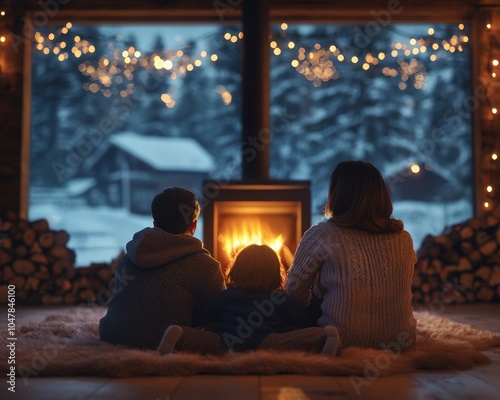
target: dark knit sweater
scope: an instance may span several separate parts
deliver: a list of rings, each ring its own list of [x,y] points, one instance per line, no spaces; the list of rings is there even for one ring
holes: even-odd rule
[[[272,292],[252,292],[230,287],[228,289],[220,293],[203,305],[195,310],[195,324],[210,325],[210,322],[217,322],[216,329],[220,336],[223,344],[228,350],[241,351],[256,349],[265,337],[271,333],[287,332],[295,329],[308,327],[313,325],[306,311],[287,298],[285,292],[281,290],[276,290]]]
[[[168,233],[159,228],[148,228],[136,233],[126,247],[128,253],[120,259],[116,271],[113,294],[108,303],[107,315],[101,319],[99,330],[101,339],[107,342],[141,348],[156,349],[166,328],[170,325],[192,326],[193,308],[198,306],[214,295],[224,290],[225,286],[219,263],[213,259],[198,239],[184,234],[176,235]]]

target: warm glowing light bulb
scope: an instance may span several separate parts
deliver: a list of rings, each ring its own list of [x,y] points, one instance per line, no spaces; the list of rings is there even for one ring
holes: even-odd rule
[[[296,66],[297,68],[299,64],[298,60],[292,60],[291,63],[292,67],[296,68]]]
[[[210,58],[212,62],[213,60],[213,62],[217,61],[218,57],[216,54],[212,54]]]
[[[490,23],[489,23],[486,25],[487,29],[491,29],[491,27],[492,27]]]
[[[4,43],[6,40],[5,36],[1,36],[0,38],[0,42]]]
[[[458,27],[460,30],[464,30],[465,27],[464,24],[463,25],[462,23],[458,25]]]
[[[498,159],[498,155],[495,153],[494,152],[491,156],[491,157],[493,160],[497,160]]]
[[[295,43],[292,41],[291,40],[288,44],[288,48],[291,49],[293,49],[295,47]]]
[[[232,35],[229,33],[225,33],[224,35],[224,39],[226,40],[230,40]]]
[[[284,23],[281,24],[281,29],[284,30],[286,30],[288,28],[288,24]]]
[[[492,62],[493,67],[494,66],[498,66],[499,65],[499,61],[496,59],[495,58]]]
[[[415,164],[412,164],[410,168],[412,172],[416,174],[420,172],[420,168],[419,165]]]
[[[0,14],[1,16],[5,16],[6,14],[6,12],[5,11],[1,11]]]
[[[358,57],[354,56],[351,58],[351,62],[353,63],[357,63],[359,61]]]
[[[489,202],[484,202],[484,207],[487,208],[489,207]]]
[[[433,28],[429,28],[428,30],[428,34],[431,35],[433,35],[435,31],[434,30]]]
[[[492,192],[493,189],[491,185],[487,186],[486,190],[488,191],[486,192]]]
[[[491,110],[493,114],[497,114],[498,110],[496,108],[492,108],[492,110]]]
[[[496,73],[494,72],[490,75],[494,78],[496,78]]]

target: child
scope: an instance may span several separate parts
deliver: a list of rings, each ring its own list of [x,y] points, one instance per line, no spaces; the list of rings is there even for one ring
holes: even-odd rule
[[[245,351],[257,349],[290,350],[322,353],[334,357],[338,351],[339,338],[337,328],[330,326],[324,328],[312,327],[308,314],[285,296],[280,262],[275,252],[269,246],[253,244],[243,249],[236,258],[227,278],[228,289],[214,297],[213,300],[198,309],[194,320],[199,324],[207,325],[211,322],[216,322],[216,329],[225,348],[230,351]],[[158,350],[163,354],[172,351],[177,341],[182,335],[182,327],[172,326],[166,331],[163,343]]]

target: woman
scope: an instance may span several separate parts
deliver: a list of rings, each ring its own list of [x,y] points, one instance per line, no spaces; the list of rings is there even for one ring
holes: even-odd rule
[[[391,218],[393,208],[387,188],[379,171],[371,164],[359,161],[349,161],[339,163],[331,176],[325,215],[329,219],[311,227],[302,238],[290,269],[285,289],[290,298],[304,307],[314,306],[316,297],[322,306],[317,325],[324,326],[333,325],[339,329],[342,348],[352,346],[381,348],[394,346],[405,347],[415,342],[416,322],[413,316],[411,286],[416,257],[411,236],[404,230],[402,221]]]

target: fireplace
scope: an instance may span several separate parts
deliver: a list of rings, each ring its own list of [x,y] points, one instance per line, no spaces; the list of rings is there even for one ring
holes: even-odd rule
[[[280,254],[287,249],[294,253],[303,234],[309,228],[311,219],[310,208],[310,190],[308,181],[264,181],[260,183],[246,183],[244,180],[221,186],[211,182],[206,182],[204,193],[218,193],[215,197],[208,202],[204,210],[204,245],[221,264],[224,271],[233,257],[244,247],[252,243],[261,244],[267,244]]]

